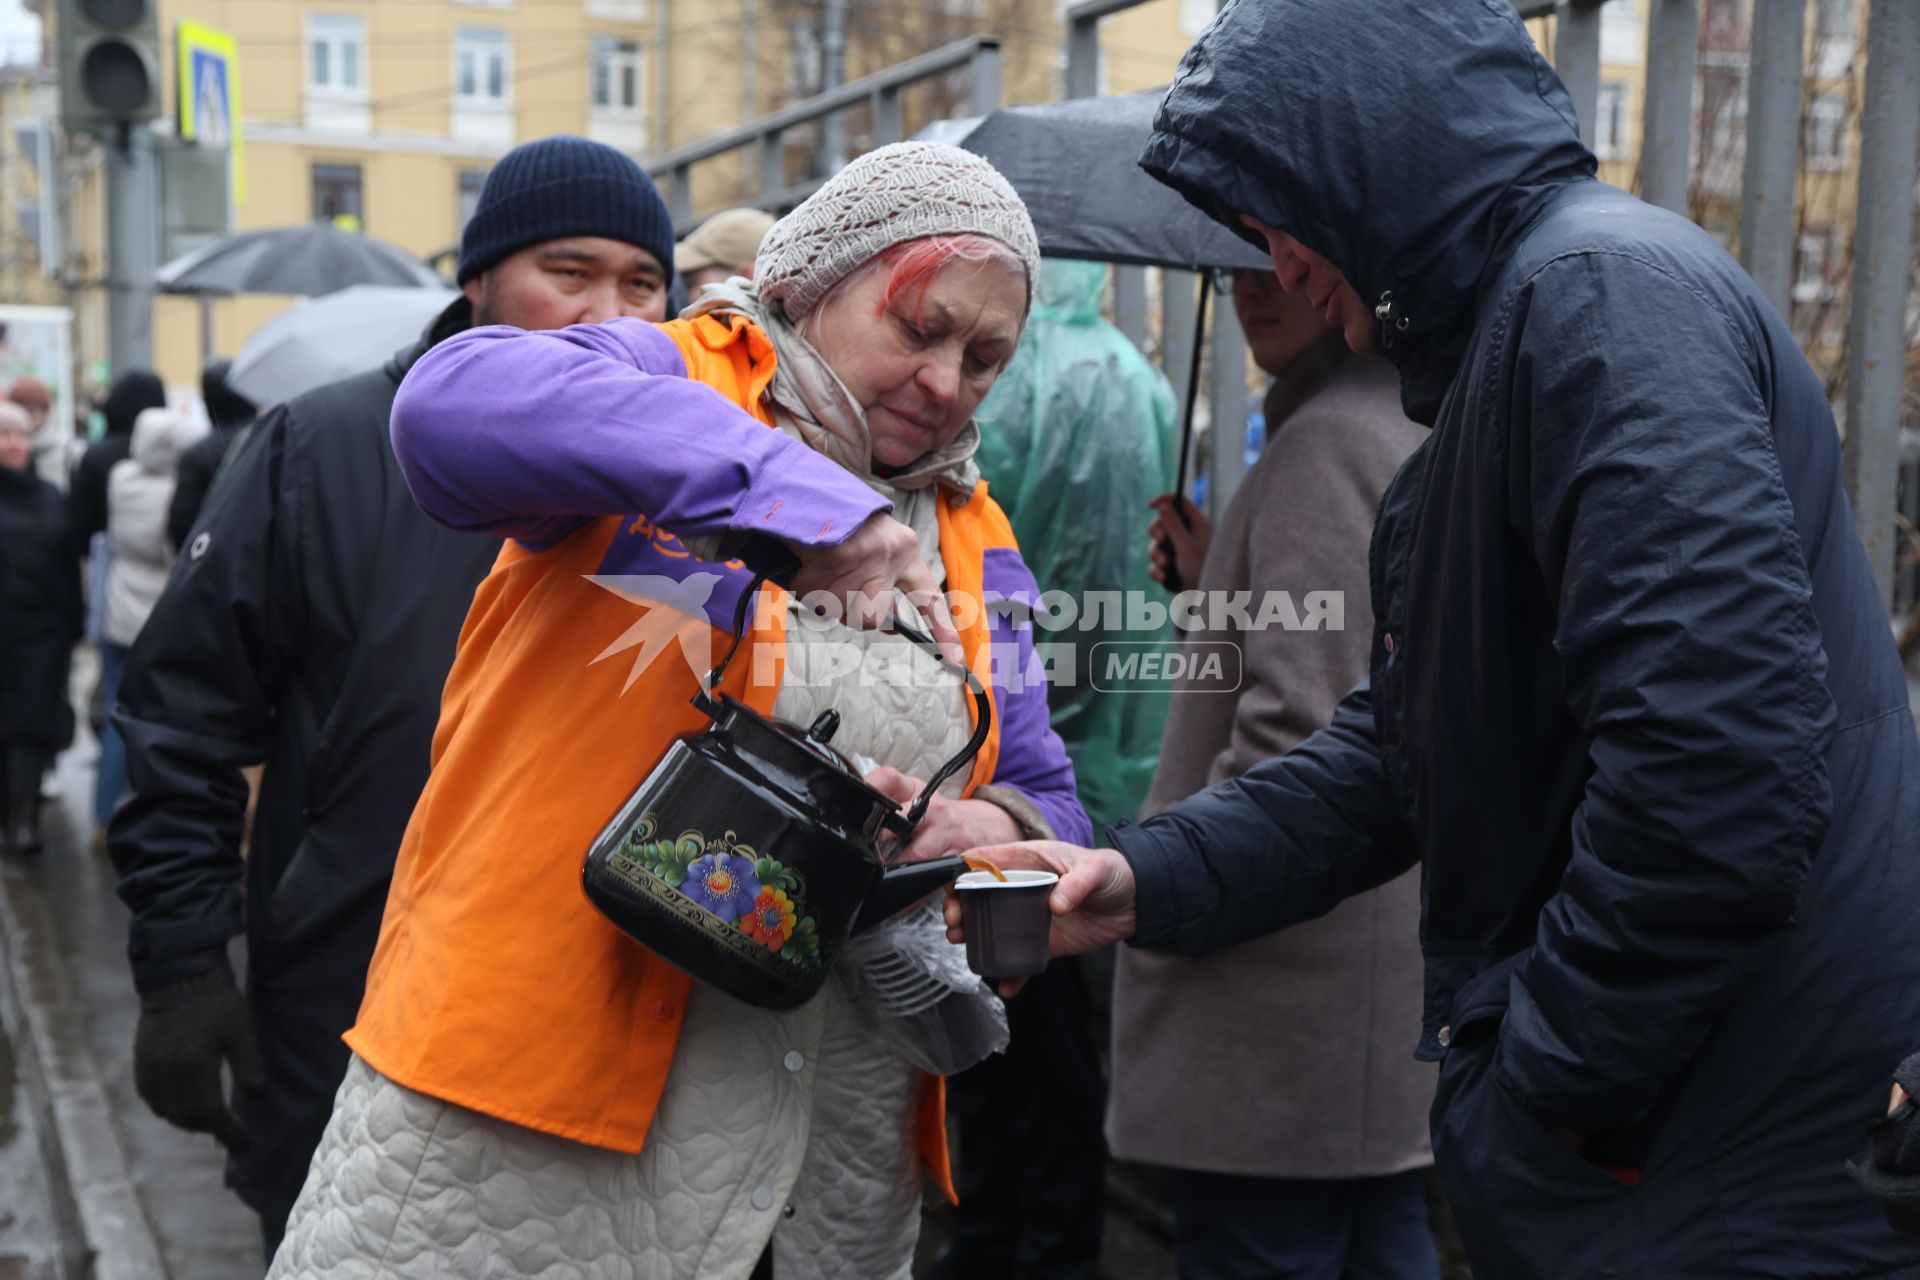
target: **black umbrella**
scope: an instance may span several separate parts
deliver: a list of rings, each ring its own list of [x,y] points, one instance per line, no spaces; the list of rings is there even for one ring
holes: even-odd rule
[[[164,292],[210,294],[268,293],[320,296],[357,284],[434,288],[444,288],[446,283],[424,264],[396,246],[322,222],[307,225],[245,232],[230,236],[167,263],[155,275]]]
[[[1011,183],[1029,209],[1044,255],[1140,266],[1158,266],[1201,271],[1201,287],[1183,416],[1176,494],[1184,491],[1213,269],[1271,270],[1271,260],[1138,167],[1164,89],[1119,96],[1075,99],[1035,106],[999,109],[973,122],[951,122],[927,134],[987,158]],[[1183,586],[1169,562],[1166,586],[1177,593]]]
[[[1268,258],[1139,168],[1135,160],[1145,148],[1164,89],[1118,96],[1079,99],[997,110],[965,127],[965,121],[946,126],[940,138],[989,159],[1021,195],[1034,222],[1044,255],[1124,264],[1189,269],[1270,269]]]

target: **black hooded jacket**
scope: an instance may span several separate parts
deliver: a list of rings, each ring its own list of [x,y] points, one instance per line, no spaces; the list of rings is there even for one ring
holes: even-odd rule
[[[1141,164],[1232,227],[1247,212],[1327,255],[1375,310],[1382,349],[1401,371],[1407,412],[1433,429],[1385,495],[1371,550],[1375,632],[1369,682],[1349,695],[1332,726],[1281,758],[1114,837],[1138,877],[1139,945],[1203,953],[1312,917],[1403,870],[1407,849],[1423,858],[1426,1001],[1421,1054],[1443,1059],[1435,1147],[1479,1276],[1906,1275],[1920,1249],[1895,1239],[1843,1170],[1920,1023],[1920,949],[1896,945],[1920,913],[1920,754],[1901,670],[1840,483],[1839,441],[1823,389],[1783,322],[1719,245],[1693,224],[1597,182],[1567,95],[1504,0],[1236,0],[1187,53]],[[1637,1192],[1599,1169],[1601,1163],[1642,1170]],[[1552,1132],[1587,1136],[1583,1159]]]
[[[143,992],[213,968],[229,937],[246,932],[249,997],[270,1081],[237,1097],[253,1145],[230,1166],[230,1181],[265,1218],[283,1220],[299,1190],[348,1058],[340,1036],[356,1016],[401,836],[426,778],[440,695],[472,593],[499,550],[496,540],[449,531],[416,508],[390,451],[389,414],[400,380],[428,345],[468,326],[470,306],[458,299],[418,345],[378,369],[307,392],[268,412],[209,499],[127,664],[114,719],[127,744],[130,790],[109,825],[109,846],[131,916],[129,952],[136,984]],[[240,857],[249,790],[241,768],[265,764],[247,858]]]

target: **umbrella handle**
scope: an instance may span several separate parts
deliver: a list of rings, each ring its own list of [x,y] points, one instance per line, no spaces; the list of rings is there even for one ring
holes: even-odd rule
[[[1206,328],[1207,310],[1212,291],[1212,271],[1203,269],[1194,331],[1178,461],[1175,514],[1186,524],[1185,510],[1188,461]],[[1163,576],[1163,587],[1174,595],[1185,589],[1171,539],[1163,537],[1158,544],[1167,566]]]

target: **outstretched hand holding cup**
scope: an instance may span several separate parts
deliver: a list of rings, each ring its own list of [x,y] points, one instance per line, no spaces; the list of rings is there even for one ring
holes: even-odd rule
[[[1052,917],[1049,955],[1063,956],[1087,953],[1132,936],[1135,930],[1135,884],[1131,867],[1117,849],[1086,849],[1057,841],[1029,841],[974,849],[971,854],[1007,871],[1044,872],[1059,876],[1046,902]],[[987,893],[995,891],[956,888],[950,889],[944,912],[951,942],[967,942],[965,896],[970,892]],[[1025,978],[1009,978],[999,984],[1000,995],[1011,997],[1024,985]]]

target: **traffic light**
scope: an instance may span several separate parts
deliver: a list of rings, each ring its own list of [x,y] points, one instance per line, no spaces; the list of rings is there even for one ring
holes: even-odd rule
[[[161,113],[161,92],[157,0],[58,0],[56,19],[58,68],[63,125],[69,133],[99,133],[118,123],[153,119]]]

